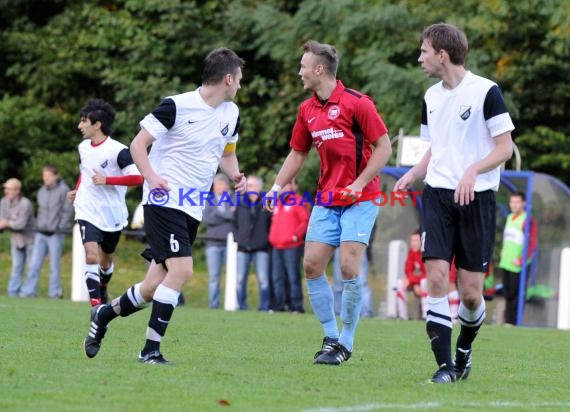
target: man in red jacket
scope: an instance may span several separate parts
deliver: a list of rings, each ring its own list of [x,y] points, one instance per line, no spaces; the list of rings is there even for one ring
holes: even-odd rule
[[[305,235],[307,230],[309,215],[309,209],[303,205],[301,196],[297,194],[297,185],[294,179],[284,186],[280,201],[274,206],[269,237],[269,241],[273,249],[272,254],[272,280],[275,299],[274,308],[278,311],[284,311],[287,302],[291,312],[300,313],[304,312],[303,305],[303,296],[301,284],[301,273],[300,269]]]

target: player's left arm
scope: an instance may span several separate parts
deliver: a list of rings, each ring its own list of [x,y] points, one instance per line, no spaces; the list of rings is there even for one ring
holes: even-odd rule
[[[365,138],[365,142],[370,142],[373,152],[367,164],[360,174],[352,184],[346,187],[352,190],[352,192],[361,193],[364,187],[376,176],[380,173],[380,169],[385,166],[390,158],[392,151],[391,145],[386,126],[377,111],[372,101],[368,98],[364,98],[359,105],[355,114],[355,118],[362,127]]]
[[[474,191],[477,175],[485,173],[496,168],[506,161],[511,158],[513,151],[512,137],[510,132],[505,132],[495,137],[494,139],[496,146],[489,154],[482,159],[474,163],[466,169],[454,193],[454,201],[460,205],[468,204],[475,199],[475,191]]]
[[[487,156],[470,166],[478,174],[482,174],[490,171],[496,168],[511,158],[513,151],[513,146],[512,137],[510,132],[506,132],[499,135],[494,138],[496,146]]]
[[[465,171],[454,193],[454,201],[460,205],[468,204],[475,199],[475,191],[474,191],[477,175],[485,173],[496,168],[512,157],[513,147],[511,132],[514,128],[501,92],[497,85],[493,85],[487,92],[483,105],[483,112],[486,126],[495,143],[494,149],[486,156],[468,167]]]
[[[363,188],[376,176],[380,173],[380,169],[385,166],[390,158],[392,151],[391,145],[388,134],[385,134],[371,144],[373,148],[373,152],[366,166],[361,173],[353,183],[347,187],[351,189],[355,192],[362,192]]]

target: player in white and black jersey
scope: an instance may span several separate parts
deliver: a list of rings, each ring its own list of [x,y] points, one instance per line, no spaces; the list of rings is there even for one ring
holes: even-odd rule
[[[84,348],[88,357],[94,357],[97,353],[109,322],[118,316],[125,317],[143,308],[147,303],[152,301],[152,309],[146,335],[146,343],[139,355],[139,361],[146,363],[167,363],[160,351],[160,345],[181,291],[193,273],[192,246],[202,214],[199,193],[209,191],[218,167],[235,182],[236,191],[245,190],[245,177],[240,171],[235,151],[238,138],[239,112],[237,105],[232,102],[239,88],[242,75],[243,60],[230,49],[222,48],[213,51],[206,57],[202,77],[202,86],[194,91],[165,98],[154,111],[146,116],[140,123],[141,129],[131,144],[131,150],[134,160],[145,179],[143,199],[145,229],[150,247],[143,254],[151,263],[144,280],[130,288],[110,305],[102,305],[93,309],[90,333],[85,340]],[[150,152],[147,156],[147,148],[152,145]]]
[[[464,65],[468,50],[466,35],[454,25],[440,23],[426,27],[421,37],[421,52],[418,60],[424,73],[442,80],[428,89],[424,98],[421,129],[421,137],[432,144],[421,161],[396,182],[394,191],[408,190],[415,180],[425,178],[425,188],[422,195],[424,206],[422,221],[422,254],[427,268],[428,294],[426,327],[438,368],[431,379],[432,383],[448,383],[467,378],[471,370],[472,344],[485,318],[485,302],[482,295],[484,275],[491,263],[495,232],[495,194],[500,184],[500,165],[512,156],[512,132],[514,128],[500,90],[494,82],[467,71]],[[461,303],[457,312],[461,328],[456,344],[455,363],[451,354],[452,319],[447,296],[448,292],[450,266],[454,255]]]
[[[128,212],[125,201],[127,186],[135,186],[143,184],[143,179],[134,163],[129,150],[126,146],[110,137],[115,114],[110,104],[100,99],[92,99],[80,110],[80,120],[78,127],[84,139],[78,146],[80,161],[80,174],[75,189],[68,193],[68,199],[73,203],[75,210],[75,219],[79,225],[85,252],[85,277],[92,307],[107,302],[107,287],[114,270],[113,255],[120,237],[121,232],[128,223]]]

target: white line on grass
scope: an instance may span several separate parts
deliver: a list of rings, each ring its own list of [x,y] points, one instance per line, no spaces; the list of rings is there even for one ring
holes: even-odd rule
[[[340,407],[326,407],[310,409],[305,409],[301,412],[364,412],[380,410],[424,410],[437,409],[445,407],[458,408],[482,408],[505,409],[522,408],[526,409],[551,408],[559,408],[563,409],[570,408],[570,402],[533,402],[507,401],[490,401],[488,402],[452,402],[448,403],[444,402],[403,403],[378,403],[359,405]]]
[[[302,412],[351,412],[372,411],[386,409],[429,409],[440,408],[443,404],[439,402],[425,402],[427,403],[403,404],[387,403],[383,404],[377,403],[371,404],[350,406],[335,408],[329,407],[310,409],[303,410]]]

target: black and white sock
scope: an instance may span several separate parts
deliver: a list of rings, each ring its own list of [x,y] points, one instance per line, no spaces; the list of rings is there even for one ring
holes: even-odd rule
[[[463,303],[460,303],[458,314],[458,318],[461,328],[457,341],[457,349],[463,352],[469,351],[471,349],[472,343],[475,339],[486,317],[486,304],[482,296],[479,306],[473,310],[468,309]]]
[[[156,351],[160,352],[160,345],[162,338],[165,334],[168,325],[172,316],[174,309],[177,305],[180,292],[160,284],[153,295],[152,310],[147,329],[145,346],[141,353],[143,356],[151,352]]]
[[[101,304],[100,283],[99,273],[97,264],[85,264],[84,267],[86,285],[89,293],[90,301],[92,307]]]
[[[118,316],[125,317],[130,315],[146,307],[148,302],[145,301],[140,292],[141,283],[137,283],[131,287],[122,295],[113,301],[111,305],[107,305],[102,307],[98,314],[100,321],[105,325]]]
[[[100,279],[100,285],[102,288],[107,286],[111,279],[114,271],[114,263],[112,262],[110,267],[106,269],[104,269],[100,266],[99,265],[98,271]]]
[[[450,368],[453,364],[451,357],[451,346],[452,324],[451,313],[448,298],[446,296],[440,298],[428,297],[427,302],[427,306],[426,329],[436,361],[439,367],[446,365]]]

